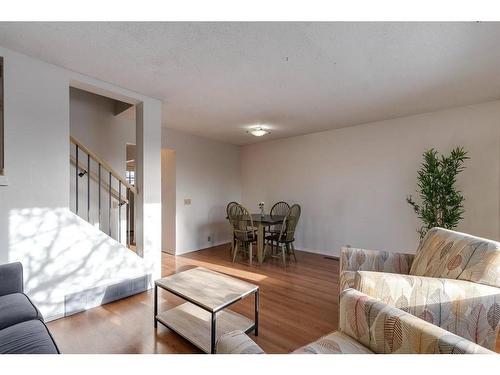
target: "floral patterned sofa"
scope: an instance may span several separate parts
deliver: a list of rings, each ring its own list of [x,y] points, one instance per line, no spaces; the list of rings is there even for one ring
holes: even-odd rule
[[[500,243],[466,234],[439,228],[432,228],[421,242],[415,255],[352,248],[348,247],[341,249],[340,264],[340,289],[352,288],[402,310],[486,348],[494,350],[500,326]]]
[[[489,350],[451,333],[412,315],[353,289],[347,289],[340,294],[340,313],[339,330],[329,334],[310,344],[298,349],[292,352],[298,354],[363,354],[384,353],[415,354],[419,353],[428,354],[495,354]],[[233,331],[220,337],[217,343],[217,354],[260,354],[265,353],[251,338],[241,331]]]

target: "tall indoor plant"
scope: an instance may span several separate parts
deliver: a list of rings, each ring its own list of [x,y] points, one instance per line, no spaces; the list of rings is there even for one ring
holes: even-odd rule
[[[464,198],[462,194],[456,187],[456,176],[465,169],[464,164],[465,160],[468,159],[467,152],[461,147],[457,147],[447,156],[437,154],[439,153],[434,149],[426,150],[423,155],[424,161],[421,168],[418,172],[418,185],[421,204],[416,203],[411,194],[406,198],[407,202],[411,205],[421,221],[422,225],[417,231],[422,239],[430,228],[434,227],[440,227],[450,229],[455,228],[461,219],[464,212]]]

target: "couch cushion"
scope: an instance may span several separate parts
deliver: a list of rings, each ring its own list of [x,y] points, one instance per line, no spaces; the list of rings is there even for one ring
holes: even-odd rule
[[[22,293],[7,294],[9,295],[0,296],[0,330],[15,324],[30,320],[36,319],[43,320],[43,319],[37,308],[34,306],[26,295]]]
[[[223,335],[218,339],[216,346],[216,352],[219,354],[264,354],[264,350],[247,335],[243,332],[239,330],[234,331],[230,332]]]
[[[498,242],[440,228],[431,228],[421,242],[409,273],[410,275],[447,278],[465,280],[492,286],[500,287],[500,243]]]
[[[39,320],[32,320],[10,326],[0,331],[0,354],[58,354],[59,352],[56,345],[44,323]]]
[[[341,332],[333,332],[317,340],[294,351],[293,354],[373,354],[373,352],[349,336]]]

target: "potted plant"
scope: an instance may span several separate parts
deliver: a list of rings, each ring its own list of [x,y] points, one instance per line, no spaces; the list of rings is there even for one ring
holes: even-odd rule
[[[430,228],[437,227],[451,229],[455,228],[463,217],[464,211],[463,204],[465,200],[461,192],[455,187],[457,175],[465,169],[464,164],[465,160],[469,159],[465,150],[461,147],[457,147],[447,156],[441,155],[434,149],[426,150],[423,155],[424,161],[421,168],[418,172],[418,190],[421,203],[416,203],[411,194],[406,198],[407,202],[411,205],[421,221],[422,225],[417,231],[422,239]]]

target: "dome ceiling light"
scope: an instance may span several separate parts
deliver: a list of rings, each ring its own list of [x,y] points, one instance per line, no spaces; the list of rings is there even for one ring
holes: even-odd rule
[[[247,132],[248,133],[254,136],[259,137],[269,134],[271,132],[265,129],[261,126],[257,126],[249,129]]]

